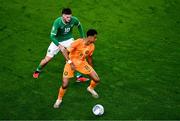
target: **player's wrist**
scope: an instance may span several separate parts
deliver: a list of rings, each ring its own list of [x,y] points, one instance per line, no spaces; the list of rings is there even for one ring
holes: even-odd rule
[[[67,63],[70,64],[73,62],[70,60],[68,60]]]
[[[61,51],[64,51],[65,49],[65,47],[60,44],[58,46]]]

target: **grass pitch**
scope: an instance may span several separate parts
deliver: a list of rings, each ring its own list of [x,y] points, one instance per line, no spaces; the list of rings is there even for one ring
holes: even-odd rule
[[[146,120],[167,120],[180,119],[180,33],[180,1],[178,0],[82,0],[75,1],[71,0],[66,1],[60,0],[49,1],[47,0],[10,0],[8,1],[0,0],[0,94],[0,120],[12,119],[52,120],[58,119],[71,120],[108,120],[123,119]],[[93,99],[86,89],[89,83],[75,83],[75,79],[71,80],[70,85],[64,98],[61,109],[53,109],[53,104],[57,97],[59,87],[61,84],[61,80],[64,63],[63,55],[59,54],[47,65],[39,79],[33,79],[32,74],[39,62],[45,55],[50,42],[49,36],[53,21],[60,15],[60,10],[64,7],[72,7],[73,15],[78,17],[86,31],[90,28],[95,28],[98,32],[98,39],[96,43],[96,49],[94,55],[94,67],[101,79],[101,82],[96,89],[100,96],[100,99]],[[102,104],[105,109],[105,114],[100,117],[94,116],[91,111],[93,106],[98,103]],[[76,27],[74,31],[75,38],[79,37]]]

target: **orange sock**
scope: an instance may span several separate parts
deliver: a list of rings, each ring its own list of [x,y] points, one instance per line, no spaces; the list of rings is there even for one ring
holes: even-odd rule
[[[92,80],[91,81],[89,86],[92,90],[93,89],[96,87],[97,84],[98,83]]]
[[[63,100],[62,99],[66,91],[66,89],[64,89],[61,87],[60,86],[58,97],[59,100]]]

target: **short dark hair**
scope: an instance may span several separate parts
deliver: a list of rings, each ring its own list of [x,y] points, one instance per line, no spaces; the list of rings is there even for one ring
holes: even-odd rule
[[[94,29],[89,29],[86,34],[88,36],[86,37],[91,36],[97,35],[97,31]]]
[[[62,10],[62,14],[68,14],[68,15],[72,14],[72,12],[70,8],[63,8]]]

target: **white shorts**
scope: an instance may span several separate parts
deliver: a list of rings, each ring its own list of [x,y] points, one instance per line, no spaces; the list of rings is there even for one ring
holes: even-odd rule
[[[53,57],[60,51],[58,47],[52,42],[51,42],[49,47],[48,48],[46,56]],[[70,47],[71,43],[74,42],[74,38],[71,38],[69,39],[58,43],[61,44],[63,46],[67,48]]]

